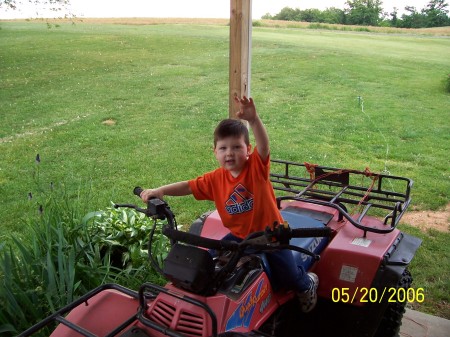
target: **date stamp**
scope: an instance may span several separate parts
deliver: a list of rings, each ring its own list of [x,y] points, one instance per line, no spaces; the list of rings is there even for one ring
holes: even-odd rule
[[[393,287],[380,289],[375,288],[357,287],[356,289],[344,288],[332,288],[332,302],[353,303],[357,302],[362,303],[380,303],[384,300],[386,300],[390,303],[411,303],[415,302],[420,303],[424,302],[425,298],[424,288],[397,288]]]

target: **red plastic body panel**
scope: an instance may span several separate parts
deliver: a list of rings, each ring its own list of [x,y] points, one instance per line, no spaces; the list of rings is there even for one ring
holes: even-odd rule
[[[80,305],[74,309],[67,315],[66,319],[91,332],[99,336],[105,336],[115,328],[137,313],[139,306],[138,300],[115,290],[104,290],[90,299],[84,304]],[[79,336],[79,334],[60,323],[51,335],[53,337]]]
[[[292,298],[294,294],[290,292],[284,292],[274,293],[266,274],[262,273],[244,293],[235,300],[231,299],[223,294],[207,297],[192,294],[188,294],[188,296],[208,305],[216,315],[219,332],[229,331],[246,332],[259,328],[279,306]],[[157,323],[190,336],[208,337],[212,335],[212,324],[211,319],[207,312],[203,309],[180,299],[185,294],[170,284],[164,287],[169,289],[171,294],[160,293],[155,300],[149,303],[149,307],[146,312],[146,316]],[[157,332],[152,332],[152,336],[164,336]]]
[[[318,295],[323,298],[332,299],[334,290],[336,295],[342,294],[342,289],[347,292],[353,305],[364,305],[364,300],[368,300],[367,296],[363,298],[370,289],[375,276],[386,253],[396,240],[400,232],[396,229],[386,234],[380,234],[368,232],[364,238],[364,232],[345,220],[339,221],[339,213],[336,209],[313,204],[301,201],[290,201],[281,203],[281,208],[292,207],[297,207],[323,213],[330,213],[333,217],[327,225],[334,230],[334,235],[327,247],[320,253],[321,259],[312,266],[311,270],[319,276],[319,281]],[[219,239],[229,232],[222,224],[216,210],[207,218],[201,236]],[[385,228],[384,224],[377,218],[365,216],[362,224],[368,227]]]
[[[386,234],[380,234],[368,232],[365,237],[363,231],[354,226],[346,220],[338,221],[338,212],[334,209],[299,201],[282,203],[282,207],[293,206],[324,212],[329,212],[334,215],[328,226],[334,230],[335,234],[326,248],[322,251],[320,260],[310,270],[318,275],[320,281],[318,291],[319,297],[333,299],[333,290],[336,296],[342,295],[342,289],[350,296],[349,301],[352,305],[360,306],[365,304],[364,300],[368,300],[367,293],[371,288],[372,283],[384,257],[399,235],[400,231],[396,229]],[[384,224],[377,218],[366,216],[362,224],[368,227],[385,228]]]
[[[201,234],[201,236],[209,238],[214,239],[220,240],[221,239],[230,232],[226,227],[224,227],[217,210],[214,210],[206,219]]]

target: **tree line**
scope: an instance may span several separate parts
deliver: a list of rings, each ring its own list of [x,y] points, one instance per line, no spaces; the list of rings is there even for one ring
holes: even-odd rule
[[[430,0],[426,7],[419,10],[412,6],[405,6],[403,15],[399,15],[399,9],[394,7],[392,12],[384,12],[382,0],[350,0],[345,2],[345,8],[341,9],[333,7],[326,9],[322,11],[318,9],[307,9],[303,10],[286,7],[282,9],[279,13],[272,16],[268,13],[261,18],[263,19],[310,22],[315,23],[342,24],[347,25],[383,26],[403,28],[416,28],[437,27],[450,26],[450,18],[448,15],[448,4],[446,0]]]

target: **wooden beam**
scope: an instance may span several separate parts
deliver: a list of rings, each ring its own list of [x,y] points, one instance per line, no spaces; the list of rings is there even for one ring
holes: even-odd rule
[[[240,97],[245,96],[249,97],[250,93],[251,61],[251,45],[252,23],[252,0],[230,0],[230,53],[229,76],[229,118],[235,118],[235,112],[234,96]]]

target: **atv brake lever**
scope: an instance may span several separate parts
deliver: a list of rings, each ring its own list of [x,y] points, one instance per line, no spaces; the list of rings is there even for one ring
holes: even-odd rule
[[[139,212],[147,214],[147,209],[140,208],[133,204],[114,204],[114,208],[129,208],[134,209]]]

